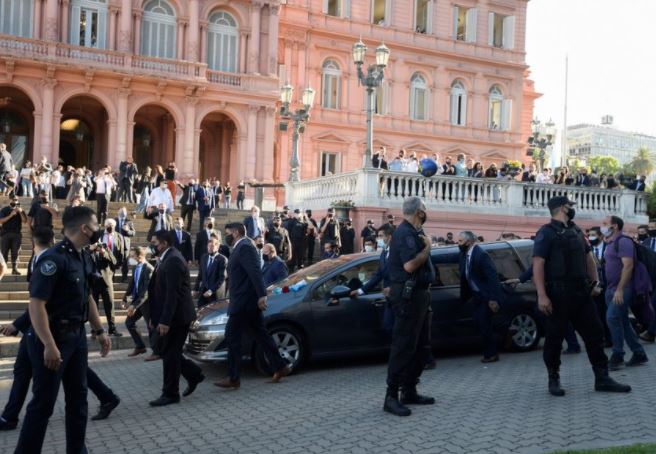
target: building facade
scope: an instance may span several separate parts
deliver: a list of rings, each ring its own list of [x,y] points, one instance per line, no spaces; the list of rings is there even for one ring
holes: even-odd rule
[[[131,154],[141,168],[175,161],[183,178],[194,175],[219,177],[223,183],[254,179],[268,184],[288,181],[292,134],[278,131],[279,86],[288,81],[299,90],[309,85],[318,91],[300,149],[302,179],[350,170],[362,165],[365,131],[365,93],[359,85],[349,51],[360,36],[372,48],[383,40],[392,52],[384,86],[376,93],[375,144],[424,152],[461,153],[483,160],[523,159],[535,92],[526,66],[524,49],[527,0],[356,0],[288,0],[283,6],[276,0],[0,0],[0,140],[7,143],[19,165],[26,159],[37,160],[44,156],[54,162],[97,168],[106,163],[116,165]],[[270,189],[265,192],[266,206],[282,200],[281,191]]]

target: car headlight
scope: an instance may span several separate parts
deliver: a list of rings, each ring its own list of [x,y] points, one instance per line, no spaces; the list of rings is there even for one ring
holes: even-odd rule
[[[227,324],[229,317],[227,314],[221,314],[211,317],[209,317],[201,321],[201,325],[206,326],[224,325]]]

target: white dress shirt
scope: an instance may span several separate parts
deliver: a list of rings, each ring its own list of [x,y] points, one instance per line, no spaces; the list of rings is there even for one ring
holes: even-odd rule
[[[162,190],[159,186],[158,188],[153,189],[148,199],[147,206],[159,206],[160,203],[162,203],[166,206],[167,212],[173,212],[174,208],[173,199],[170,191],[166,188]]]

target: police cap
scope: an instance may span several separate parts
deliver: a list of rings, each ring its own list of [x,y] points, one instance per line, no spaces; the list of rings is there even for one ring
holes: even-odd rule
[[[551,198],[548,202],[548,206],[549,210],[553,210],[562,206],[567,205],[575,205],[575,202],[569,200],[567,196],[556,196]]]

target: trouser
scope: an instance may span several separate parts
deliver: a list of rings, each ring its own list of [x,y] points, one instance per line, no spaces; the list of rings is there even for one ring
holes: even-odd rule
[[[127,329],[135,344],[135,348],[144,349],[146,348],[144,343],[139,332],[136,327],[136,322],[141,319],[143,315],[140,309],[136,309],[133,315],[126,317],[125,325]]]
[[[183,204],[181,208],[181,216],[184,222],[186,222],[186,230],[190,232],[192,227],[192,225],[193,215],[195,210],[195,206],[193,205],[189,205]],[[202,225],[201,228],[202,230]]]
[[[314,260],[314,256],[316,244],[316,242],[315,238],[308,238],[307,243],[307,253],[308,265],[312,264]]]
[[[163,362],[163,382],[162,395],[165,396],[175,398],[179,397],[179,382],[181,374],[188,382],[199,380],[202,373],[200,367],[190,360],[183,356],[183,347],[188,334],[189,329],[187,325],[181,326],[171,326],[168,332],[161,341],[161,348],[159,353]]]
[[[410,300],[406,301],[401,298],[403,284],[393,283],[391,289],[390,305],[394,313],[394,326],[392,332],[392,340],[388,366],[387,381],[388,388],[393,392],[397,391],[399,387],[410,388],[415,387],[424,368],[429,348],[429,321],[430,293],[424,289],[415,289]]]
[[[580,350],[580,345],[576,333],[572,324],[568,323],[567,329],[565,335],[565,340],[567,344],[567,349],[573,351]]]
[[[121,282],[125,282],[128,277],[128,269],[129,267],[127,255],[126,253],[124,258],[121,264]],[[126,240],[124,239],[124,241],[128,241]]]
[[[28,179],[21,179],[21,185],[23,197],[28,197],[32,198],[33,196],[33,186],[32,182]]]
[[[254,309],[249,312],[230,315],[226,328],[226,337],[228,348],[228,374],[232,381],[240,380],[240,365],[242,358],[241,345],[242,347],[242,335],[245,330],[249,330],[255,341],[262,350],[268,362],[274,371],[278,371],[285,367],[285,362],[281,357],[277,347],[271,335],[269,334],[264,325],[262,312],[258,309]]]
[[[552,314],[545,317],[545,329],[546,333],[543,354],[543,359],[548,369],[558,370],[561,363],[560,359],[563,340],[569,323],[571,322],[576,331],[580,334],[584,342],[590,363],[594,368],[607,369],[608,360],[603,348],[603,329],[587,286],[583,285],[578,288],[567,290],[562,289],[558,291],[547,289],[547,293],[552,303],[553,309]]]
[[[593,297],[597,310],[598,317],[603,327],[604,335],[604,342],[611,342],[611,336],[610,332],[606,318],[607,308],[605,297],[605,290],[603,290],[601,294],[597,296]]]
[[[497,343],[492,324],[493,313],[489,306],[489,301],[475,297],[473,319],[481,337],[481,344],[484,358],[490,358],[497,355]]]
[[[15,232],[8,232],[3,234],[0,238],[0,250],[3,256],[9,262],[9,252],[11,252],[11,264],[15,269],[19,252],[21,247],[22,237],[21,233]]]
[[[651,295],[635,295],[632,300],[630,306],[629,306],[640,326],[648,331],[653,333],[653,328],[655,324],[655,314],[651,302]]]
[[[32,399],[28,405],[15,453],[40,453],[43,443],[49,419],[53,412],[60,386],[63,385],[65,396],[65,417],[67,453],[72,454],[86,453],[85,438],[88,411],[87,394],[87,352],[86,334],[82,326],[79,330],[62,333],[54,333],[56,344],[61,354],[62,361],[57,371],[46,369],[43,358],[45,348],[32,329],[28,331],[27,347],[33,373]]]
[[[97,213],[98,221],[100,225],[104,225],[107,215],[108,199],[107,194],[103,193],[96,193],[97,205]]]
[[[200,290],[200,295],[198,299],[197,306],[199,308],[200,308],[213,303],[217,301],[218,296],[217,293],[213,293],[209,298],[204,296],[203,297],[203,293],[208,290]],[[220,288],[219,291],[221,290]]]
[[[134,198],[132,189],[132,185],[129,179],[125,178],[120,181],[119,189],[117,196],[117,201],[126,201],[126,200],[130,203],[134,203]]]
[[[225,209],[229,209],[230,207],[231,197],[230,195],[226,195],[225,197],[224,195],[224,205]],[[218,204],[217,205],[218,207]]]
[[[243,210],[244,208],[244,197],[238,195],[237,200],[237,209],[239,210]]]
[[[609,289],[606,293],[607,313],[606,317],[611,334],[612,344],[612,351],[614,356],[623,357],[624,353],[623,345],[625,341],[633,353],[644,354],[645,352],[629,320],[628,311],[634,296],[634,291],[630,288],[623,289],[624,302],[616,305],[613,301],[614,289]]]
[[[57,199],[65,199],[66,197],[67,190],[66,186],[56,186],[55,189],[55,195]]]
[[[107,288],[100,290],[93,288],[93,298],[98,304],[101,297],[103,301],[104,314],[105,313],[109,329],[112,330],[115,328],[114,319],[114,298],[113,277],[114,273],[109,266],[101,271],[101,275],[103,276],[103,280],[107,283]]]
[[[292,259],[290,263],[290,267],[289,272],[293,272],[297,268],[299,269],[303,267],[304,258],[305,254],[304,247],[304,241],[301,237],[301,239],[291,239],[292,247]]]
[[[206,218],[210,216],[210,212],[212,212],[208,209],[206,210],[199,210],[199,231],[203,230],[205,228],[204,226],[204,222]],[[204,252],[206,251],[201,251],[202,254],[206,253]],[[196,257],[197,260],[201,259],[199,258],[201,257]]]

